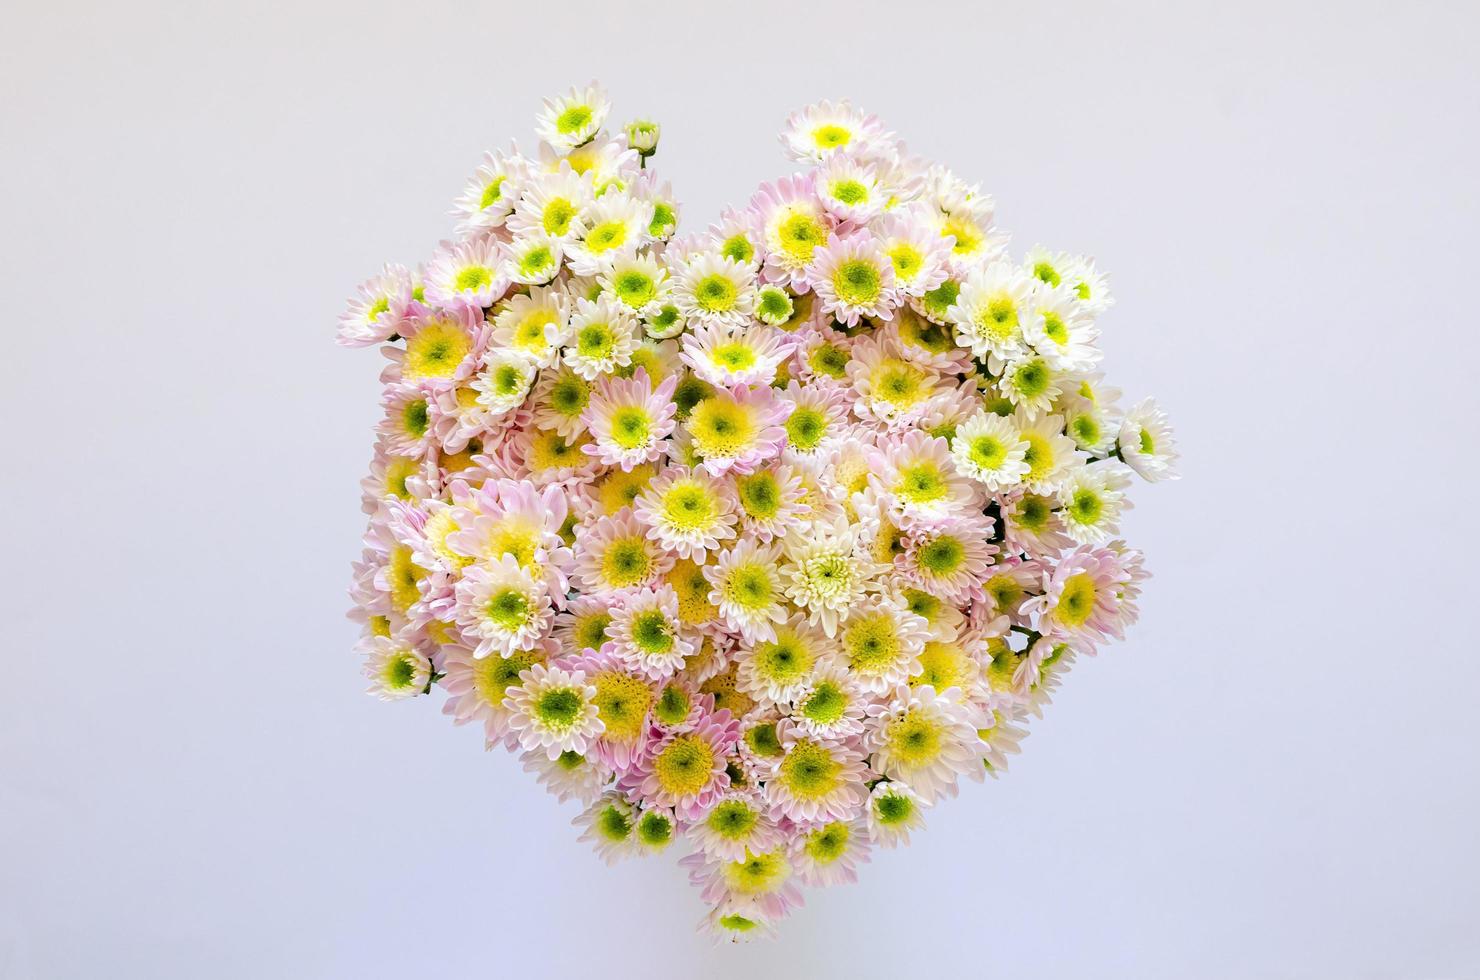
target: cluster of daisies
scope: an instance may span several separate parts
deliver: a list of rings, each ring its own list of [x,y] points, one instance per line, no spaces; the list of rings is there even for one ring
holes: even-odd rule
[[[457,234],[416,271],[392,265],[363,285],[341,320],[340,341],[383,350],[383,415],[362,502],[370,523],[351,591],[373,694],[395,700],[445,690],[444,712],[510,750],[559,798],[581,801],[581,835],[608,861],[665,850],[684,839],[686,869],[711,909],[706,926],[726,937],[764,933],[802,901],[799,886],[851,882],[872,848],[898,846],[961,781],[999,773],[1067,668],[1135,620],[1143,557],[1115,537],[1131,477],[1169,478],[1177,455],[1164,415],[1150,400],[1126,407],[1098,371],[1098,320],[1113,300],[1091,259],[1036,247],[1015,260],[994,223],[992,199],[943,168],[914,157],[876,120],[845,103],[813,105],[789,118],[782,143],[806,171],[762,185],[745,208],[726,211],[704,234],[677,237],[678,202],[648,167],[660,130],[648,120],[607,131],[608,99],[595,85],[547,102],[538,120],[539,154],[489,153],[456,202]]]

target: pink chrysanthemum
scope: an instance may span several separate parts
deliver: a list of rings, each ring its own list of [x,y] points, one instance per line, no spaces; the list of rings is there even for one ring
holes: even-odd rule
[[[729,388],[740,385],[769,385],[776,375],[777,369],[791,354],[795,342],[775,328],[763,325],[754,325],[744,328],[721,326],[703,327],[683,336],[681,360],[692,368],[697,376],[710,384]]]
[[[507,291],[508,281],[501,267],[504,258],[502,245],[492,235],[456,243],[445,243],[428,263],[425,288],[428,302],[440,306],[466,305],[479,308],[489,307]]]
[[[674,405],[671,399],[678,380],[674,375],[653,387],[645,370],[639,369],[631,380],[607,377],[597,380],[583,415],[583,421],[595,442],[584,445],[583,451],[595,457],[604,465],[618,466],[626,472],[638,464],[658,459],[662,455],[664,442],[674,429]]]
[[[338,342],[344,346],[357,347],[369,346],[387,341],[401,332],[401,324],[412,309],[413,301],[413,288],[410,272],[403,266],[387,264],[381,273],[361,284],[339,322]]]
[[[634,514],[664,549],[670,550],[679,558],[702,562],[707,552],[718,551],[723,542],[736,537],[734,528],[737,518],[733,497],[723,485],[703,471],[673,465],[641,491],[634,504]]]
[[[609,639],[603,649],[631,669],[656,681],[672,676],[694,652],[694,642],[685,633],[679,620],[677,595],[671,586],[663,585],[655,589],[645,588],[627,594],[613,608],[613,618],[608,630]]]
[[[726,759],[738,739],[738,726],[727,710],[721,710],[711,715],[704,716],[692,727],[667,733],[660,739],[649,744],[622,783],[629,791],[639,793],[643,799],[660,805],[673,807],[679,818],[692,821],[712,805],[716,798],[730,788],[730,778],[726,771]]]
[[[778,453],[787,438],[783,424],[792,408],[792,404],[779,399],[770,387],[752,388],[741,386],[728,391],[720,390],[694,407],[685,423],[685,430],[692,442],[693,451],[705,469],[713,475],[720,476],[732,470],[741,473],[749,472],[762,461]]]
[[[867,233],[855,233],[842,238],[834,238],[815,254],[807,270],[807,280],[825,311],[846,325],[856,325],[861,318],[886,319],[899,302],[895,291],[893,266],[877,240]]]

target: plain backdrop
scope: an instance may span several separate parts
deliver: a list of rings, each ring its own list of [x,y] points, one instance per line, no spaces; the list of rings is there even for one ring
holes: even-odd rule
[[[1476,641],[1476,265],[1480,16],[1474,3],[605,3],[16,3],[0,32],[0,290],[4,305],[0,600],[0,978],[631,977],[1480,977],[1480,645]],[[912,848],[877,855],[856,886],[812,893],[775,943],[714,948],[692,931],[704,909],[670,858],[606,868],[574,838],[573,813],[429,701],[385,706],[364,695],[344,591],[362,527],[358,487],[376,417],[378,356],[331,343],[343,299],[384,261],[419,262],[451,228],[446,211],[484,150],[531,138],[540,98],[597,77],[611,90],[615,121],[650,113],[665,127],[656,164],[677,190],[688,230],[790,168],[774,136],[789,110],[823,97],[852,97],[925,154],[984,184],[1019,251],[1036,242],[1096,255],[1120,301],[1103,322],[1107,371],[1131,398],[1156,393],[1179,427],[1185,479],[1138,489],[1126,530],[1156,572],[1129,640],[1078,667],[1008,774],[936,809]]]

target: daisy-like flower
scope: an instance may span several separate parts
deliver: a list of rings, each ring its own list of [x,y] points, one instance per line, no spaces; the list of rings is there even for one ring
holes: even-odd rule
[[[792,319],[796,309],[794,300],[784,288],[773,285],[765,285],[756,291],[752,312],[756,319],[770,326],[782,326]]]
[[[1123,493],[1130,482],[1127,470],[1111,461],[1074,467],[1062,481],[1058,493],[1060,516],[1065,534],[1078,544],[1096,544],[1107,540],[1117,532],[1121,511],[1132,506]]]
[[[990,195],[982,194],[973,188],[962,185],[951,189],[935,200],[936,209],[930,216],[940,237],[951,242],[951,255],[956,268],[969,268],[997,257],[1003,251],[1004,241],[996,232],[994,225],[995,204]]]
[[[581,595],[570,601],[566,609],[556,615],[553,638],[562,654],[588,656],[596,654],[609,639],[607,631],[612,621],[611,603],[603,599],[591,596]]]
[[[743,385],[768,385],[782,362],[792,354],[794,342],[771,326],[755,325],[747,328],[734,329],[722,326],[703,326],[685,335],[682,342],[681,360],[693,369],[696,376],[713,385],[728,387]]]
[[[559,273],[563,259],[563,248],[559,241],[543,234],[534,234],[514,239],[506,248],[501,267],[502,275],[511,282],[524,285],[541,285],[551,283]]]
[[[601,796],[571,822],[584,831],[577,840],[593,844],[599,856],[610,866],[639,852],[634,828],[637,820],[636,808],[618,794],[609,792]]]
[[[1102,410],[1089,400],[1077,394],[1077,386],[1072,378],[1067,380],[1072,389],[1062,394],[1056,403],[1054,411],[1063,417],[1065,434],[1072,440],[1077,448],[1091,457],[1106,457],[1114,454],[1118,427],[1113,424]]]
[[[780,549],[777,545],[759,545],[749,538],[741,538],[730,550],[720,553],[713,564],[705,566],[705,574],[711,585],[710,601],[716,605],[725,624],[751,644],[776,639],[776,625],[786,621],[781,575],[777,567]]]
[[[1047,413],[1061,393],[1061,377],[1043,356],[1035,355],[1022,356],[1007,362],[1002,368],[1002,374],[997,384],[1000,391],[1015,407],[1023,408],[1034,414]]]
[[[927,684],[912,689],[903,685],[894,689],[894,699],[869,707],[870,728],[869,741],[876,767],[888,777],[906,783],[926,802],[932,802],[944,795],[956,796],[956,776],[984,777],[980,761],[975,754],[980,717],[947,694],[938,694]]]
[[[550,430],[569,442],[585,431],[585,413],[592,391],[592,383],[567,366],[541,371],[532,397],[533,409],[532,422],[537,427]]]
[[[1148,398],[1139,403],[1127,413],[1120,428],[1117,442],[1121,459],[1139,475],[1150,482],[1177,478],[1175,467],[1179,456],[1168,419],[1152,399]]]
[[[856,233],[840,238],[833,238],[815,253],[806,273],[808,283],[815,292],[823,310],[847,325],[856,325],[862,317],[886,319],[897,304],[892,263],[876,239],[868,233]]]
[[[569,672],[556,667],[536,664],[520,675],[520,684],[507,692],[505,702],[510,712],[509,725],[511,734],[525,750],[544,750],[550,759],[556,759],[564,751],[585,752],[590,741],[600,734],[603,729],[594,700],[596,692],[581,670]]]
[[[681,314],[700,325],[738,327],[748,322],[755,305],[755,266],[748,261],[741,261],[724,254],[706,251],[689,260],[679,274],[674,290],[674,301]]]
[[[368,280],[359,287],[357,297],[351,300],[347,309],[340,317],[337,339],[341,345],[353,347],[369,346],[387,341],[400,332],[400,325],[409,313],[413,299],[411,274],[402,266],[387,264],[380,274]]]
[[[813,325],[801,331],[798,337],[795,371],[804,384],[826,387],[838,387],[849,384],[848,368],[853,355],[853,341],[829,326],[819,326]],[[808,292],[807,298],[816,299]]]
[[[925,809],[928,805],[907,785],[899,781],[882,780],[872,788],[866,809],[866,825],[870,840],[880,847],[891,848],[908,843],[910,831],[923,827]]]
[[[1011,420],[1019,439],[1028,444],[1023,459],[1028,467],[1022,478],[1023,484],[1033,493],[1046,493],[1055,489],[1058,481],[1078,461],[1073,441],[1063,435],[1063,422],[1061,416],[1051,415],[1035,417],[1020,409]]]
[[[509,154],[485,153],[484,160],[470,178],[462,194],[455,202],[452,214],[459,219],[458,230],[467,234],[475,234],[502,226],[512,213],[520,195],[520,186],[529,162],[516,152]]]
[[[905,551],[896,558],[896,566],[913,582],[926,591],[962,605],[986,577],[989,563],[998,549],[987,541],[991,527],[990,519],[971,513],[907,536]]]
[[[595,457],[603,464],[629,471],[638,464],[658,459],[663,453],[664,441],[674,429],[672,394],[679,379],[672,375],[655,388],[650,384],[646,371],[640,368],[632,380],[608,377],[597,380],[584,414],[585,425],[595,441],[583,447],[584,451]]]
[[[805,612],[809,623],[820,628],[828,638],[836,636],[840,619],[874,587],[876,577],[882,569],[863,550],[854,527],[841,517],[827,524],[815,523],[804,530],[798,528],[784,539],[785,564],[782,570],[784,594]]]
[[[565,363],[579,376],[589,381],[628,365],[637,346],[637,321],[631,312],[604,296],[594,302],[583,299],[576,300],[575,311],[570,320],[571,339],[564,353]]]
[[[1066,289],[1038,289],[1030,297],[1023,325],[1024,338],[1054,370],[1067,372],[1088,371],[1100,360],[1100,352],[1094,343],[1099,333],[1091,317]]]
[[[491,316],[494,326],[490,347],[520,353],[541,368],[550,366],[556,362],[568,335],[568,315],[565,294],[557,288],[544,288],[536,286],[524,294],[513,296],[497,306]]]
[[[548,632],[553,622],[553,611],[545,582],[536,580],[509,554],[494,562],[469,566],[456,586],[456,607],[457,619],[469,643],[475,645],[475,655],[481,657],[494,653],[502,655],[535,647]]]
[[[490,420],[497,419],[522,405],[526,399],[538,369],[536,364],[520,352],[509,350],[490,350],[483,359],[483,367],[474,377],[470,386],[476,393],[476,402],[486,413]]]
[[[1025,493],[1002,501],[1001,511],[1003,520],[1005,548],[1015,551],[1024,551],[1037,555],[1053,555],[1070,546],[1071,540],[1062,532],[1062,523],[1056,510],[1057,502],[1055,498],[1031,493]]]
[[[793,380],[778,396],[783,400],[791,403],[792,408],[784,424],[787,439],[785,450],[787,457],[801,461],[817,459],[827,453],[842,437],[847,425],[844,397],[840,389],[817,386],[804,386]]]
[[[566,247],[567,261],[573,273],[582,276],[595,276],[613,269],[616,263],[629,258],[650,239],[649,230],[653,214],[653,205],[621,194],[607,194],[597,199],[585,212],[586,229],[583,234],[571,240]]]
[[[1009,420],[990,412],[980,411],[958,428],[951,442],[951,455],[957,471],[985,485],[988,490],[994,492],[1016,486],[1030,469],[1025,459],[1029,446]]]
[[[634,507],[636,517],[665,550],[671,551],[680,558],[703,562],[706,552],[719,550],[722,542],[735,537],[734,526],[737,520],[733,499],[718,482],[701,470],[692,470],[685,467],[670,467],[637,497]]]
[[[387,387],[383,395],[384,417],[377,429],[389,451],[402,456],[421,458],[427,454],[433,432],[433,421],[430,395],[416,385],[393,385]]]
[[[997,262],[971,273],[961,287],[956,303],[949,308],[946,314],[948,320],[955,325],[959,345],[970,348],[975,358],[984,359],[991,355],[1010,360],[1024,351],[1023,323],[1033,294],[1033,280],[1010,262]]]
[[[594,82],[583,89],[573,88],[564,96],[545,100],[543,109],[537,119],[536,130],[541,139],[557,150],[570,150],[591,140],[601,128],[610,110],[610,102],[603,88]]]
[[[699,924],[699,931],[711,937],[716,944],[727,942],[733,944],[746,943],[759,939],[774,939],[777,934],[774,923],[765,918],[755,908],[753,903],[738,901],[723,904],[709,911]]]
[[[882,342],[908,360],[941,374],[971,374],[972,368],[969,351],[957,345],[953,331],[947,326],[933,322],[910,307],[902,307],[895,313],[895,319],[886,325],[879,333]],[[962,388],[977,389],[974,382],[963,383]]]
[[[516,238],[538,236],[563,245],[584,233],[586,226],[585,213],[591,202],[590,186],[566,164],[554,172],[530,177],[513,215],[508,220],[508,227]]]
[[[868,771],[862,750],[849,742],[825,741],[792,731],[787,726],[780,735],[785,752],[777,761],[765,785],[766,798],[775,811],[797,823],[810,824],[844,819],[858,813],[869,793],[865,785]]]
[[[762,461],[776,455],[787,440],[783,425],[791,405],[777,398],[770,387],[752,389],[742,386],[729,391],[719,390],[693,407],[684,428],[692,440],[693,450],[706,470],[717,477],[731,471],[741,473],[750,472]]]
[[[687,830],[687,835],[702,854],[718,860],[735,861],[743,859],[747,850],[763,854],[783,844],[783,837],[764,804],[752,791],[732,790],[715,798],[708,810],[694,821]]]
[[[602,650],[613,655],[630,668],[654,680],[661,680],[671,676],[681,668],[694,649],[693,643],[684,633],[679,619],[677,594],[670,586],[662,585],[656,589],[644,588],[628,594],[614,609],[613,619],[608,630],[609,641]]]
[[[599,595],[609,595],[656,584],[672,566],[674,556],[649,537],[646,529],[637,521],[631,509],[625,508],[616,515],[598,518],[577,537],[575,552],[575,573],[583,591]]]
[[[888,191],[880,185],[875,168],[850,155],[832,155],[816,172],[814,178],[818,195],[825,208],[838,219],[860,225],[866,223],[883,209],[888,199]]]
[[[912,526],[936,524],[958,514],[981,509],[980,492],[956,468],[946,440],[918,431],[911,431],[901,436],[886,439],[870,457],[870,483],[902,521]]]
[[[743,908],[748,915],[763,920],[773,920],[784,916],[803,902],[784,845],[765,852],[748,851],[737,861],[715,860],[697,852],[682,859],[679,864],[689,870],[691,883],[700,888],[701,899],[712,904],[743,903],[730,908]]]
[[[622,771],[629,769],[635,757],[645,747],[656,696],[650,682],[609,653],[600,653],[577,661],[596,693],[593,698],[603,730],[588,749],[590,755],[612,769]]]
[[[857,879],[857,866],[869,859],[867,835],[863,827],[857,820],[835,820],[806,830],[795,839],[791,858],[798,877],[804,884],[819,887],[856,883]]]
[[[415,644],[404,639],[376,636],[366,642],[365,674],[371,682],[368,692],[385,701],[402,700],[424,693],[430,680],[432,667],[428,658]]]
[[[748,474],[733,476],[734,495],[739,505],[739,514],[742,531],[763,543],[784,535],[798,525],[811,508],[803,502],[804,492],[801,479],[790,465],[784,464],[760,468]]]
[[[645,315],[657,311],[667,299],[672,285],[668,269],[650,254],[640,253],[618,259],[611,268],[597,277],[604,291],[637,315]]]
[[[686,730],[671,732],[649,745],[643,756],[635,762],[636,769],[627,782],[649,803],[673,807],[680,819],[695,821],[730,787],[730,778],[726,770],[726,759],[738,738],[738,726],[725,710],[699,719],[695,726]]]
[[[413,314],[401,323],[399,329],[406,342],[404,349],[394,349],[389,356],[394,360],[396,380],[414,382],[430,387],[451,384],[469,377],[487,339],[487,331],[477,310],[466,305],[448,310]]]
[[[1062,272],[1062,279],[1076,298],[1092,316],[1098,316],[1114,305],[1114,300],[1109,289],[1108,278],[1096,268],[1093,259],[1086,257],[1075,257],[1066,263],[1067,267]]]
[[[1024,602],[1024,612],[1034,616],[1041,633],[1053,632],[1067,638],[1092,643],[1105,636],[1122,637],[1120,584],[1126,576],[1118,556],[1111,550],[1082,547],[1062,558],[1057,565],[1043,574],[1042,594]]]
[[[489,479],[465,502],[456,502],[447,517],[456,528],[447,532],[446,545],[458,565],[466,565],[476,561],[497,564],[507,557],[535,579],[547,583],[549,593],[561,602],[567,590],[566,576],[572,555],[559,533],[567,514],[567,500],[559,487],[540,488],[527,481]]]
[[[660,853],[670,845],[678,834],[678,825],[671,808],[644,806],[639,810],[634,829],[635,839],[640,849],[647,853]]]
[[[721,255],[743,265],[757,265],[761,260],[755,234],[755,215],[751,212],[728,208],[722,212],[718,221],[709,228],[708,237],[713,248]]]
[[[1026,272],[1051,290],[1057,289],[1064,284],[1063,277],[1070,272],[1075,260],[1070,254],[1063,252],[1054,252],[1041,245],[1035,245],[1025,253],[1023,265]]]
[[[801,735],[823,740],[849,739],[862,732],[867,701],[843,661],[835,657],[826,657],[818,663],[807,686],[793,699],[788,723]]]
[[[878,119],[855,108],[846,100],[836,103],[824,100],[793,113],[788,119],[781,140],[793,159],[804,162],[820,162],[841,151],[857,152],[887,145],[889,138]]]
[[[741,644],[738,662],[737,687],[761,703],[788,703],[807,690],[817,665],[831,652],[831,644],[821,632],[808,625],[804,617],[795,613],[788,621],[776,627],[773,640]]]
[[[486,741],[490,746],[507,736],[509,712],[505,700],[508,689],[520,683],[519,675],[536,664],[546,662],[549,649],[542,645],[530,650],[518,650],[506,656],[494,652],[484,657],[476,657],[471,649],[457,646],[449,647],[442,658],[443,679],[438,683],[449,693],[442,711],[452,717],[454,724],[460,725],[476,721],[482,723]]]
[[[437,306],[451,306],[460,303],[475,307],[487,307],[503,295],[509,284],[502,269],[503,255],[501,244],[491,236],[454,243],[445,243],[429,262],[426,275],[426,294],[429,301]]]
[[[537,781],[555,795],[560,802],[575,799],[586,805],[593,803],[611,773],[579,752],[565,750],[552,760],[545,751],[534,750],[523,753],[521,760],[525,771],[535,774]]]
[[[947,277],[950,248],[949,242],[941,237],[916,212],[908,211],[903,214],[886,218],[878,232],[881,247],[893,267],[895,287],[900,293],[912,297],[922,297],[942,284]]]
[[[765,248],[765,274],[770,281],[805,292],[808,288],[805,271],[812,262],[816,251],[824,245],[832,230],[832,223],[817,198],[811,178],[798,175],[763,184],[751,202],[750,209],[756,216],[755,234]]]
[[[863,338],[853,344],[845,372],[852,388],[854,412],[862,419],[875,421],[891,429],[905,428],[918,422],[930,410],[932,398],[939,393],[939,378],[936,373],[914,361],[903,358],[890,346],[878,342],[871,338]]]
[[[860,688],[868,693],[881,694],[903,683],[920,669],[919,657],[930,634],[926,620],[901,606],[890,596],[874,595],[853,606],[841,625],[840,640],[843,655]]]

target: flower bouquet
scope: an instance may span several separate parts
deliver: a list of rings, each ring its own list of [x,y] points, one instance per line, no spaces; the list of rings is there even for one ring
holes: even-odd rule
[[[766,933],[803,899],[800,887],[852,882],[874,847],[898,847],[963,780],[999,774],[1070,665],[1135,620],[1143,557],[1115,537],[1131,477],[1168,478],[1177,456],[1164,416],[1149,399],[1125,410],[1099,372],[1099,318],[1113,304],[1105,276],[1089,258],[1036,247],[1010,258],[989,195],[910,153],[878,120],[844,103],[819,103],[789,117],[781,143],[804,171],[761,185],[746,207],[724,211],[703,233],[679,236],[679,202],[650,167],[660,128],[643,120],[609,133],[607,96],[595,85],[547,102],[538,119],[539,153],[489,153],[454,205],[458,231],[417,271],[393,265],[363,285],[340,322],[341,343],[382,349],[383,414],[362,502],[370,523],[351,591],[372,693],[392,701],[444,691],[443,712],[511,752],[561,800],[579,800],[581,837],[609,862],[674,848],[709,909],[704,927],[732,939]]]

